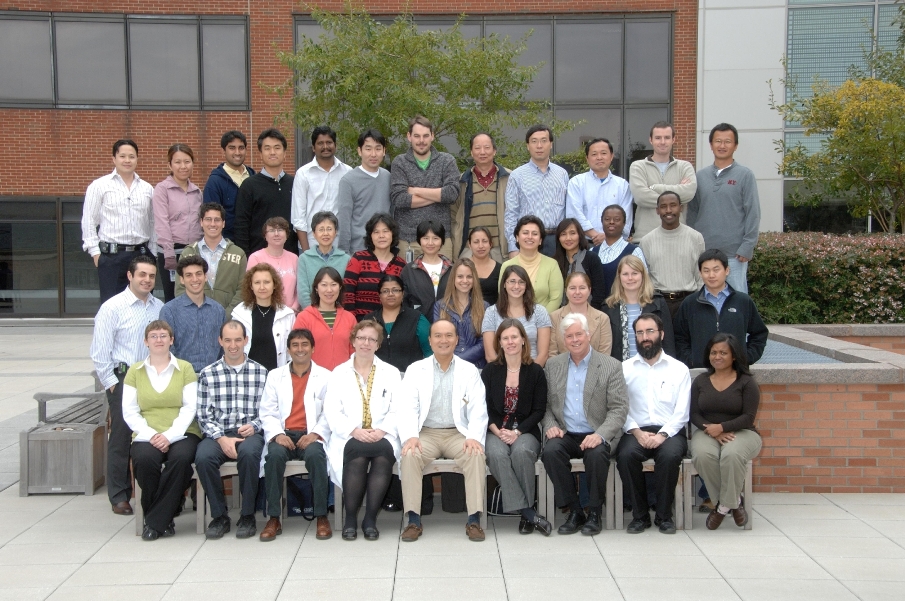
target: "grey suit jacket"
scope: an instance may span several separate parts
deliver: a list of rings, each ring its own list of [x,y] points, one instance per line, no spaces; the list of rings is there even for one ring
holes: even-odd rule
[[[592,348],[584,390],[584,408],[586,420],[610,447],[614,452],[623,433],[622,429],[626,420],[628,409],[628,397],[621,363],[611,357],[601,354]],[[567,352],[549,359],[546,364],[545,371],[548,383],[548,399],[546,413],[541,423],[544,434],[551,427],[555,426],[565,430],[564,407],[569,365],[572,356]]]

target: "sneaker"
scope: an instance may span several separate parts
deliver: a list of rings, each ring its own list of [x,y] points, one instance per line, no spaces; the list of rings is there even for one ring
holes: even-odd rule
[[[213,540],[222,538],[225,534],[229,532],[231,528],[231,522],[228,515],[225,514],[212,520],[205,532],[206,539]]]
[[[256,533],[256,520],[254,515],[249,515],[245,516],[241,516],[237,522],[237,527],[236,538],[243,539],[253,537]]]

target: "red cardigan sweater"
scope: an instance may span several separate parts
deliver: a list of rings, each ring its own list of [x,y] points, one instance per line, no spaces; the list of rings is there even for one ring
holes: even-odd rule
[[[341,307],[337,307],[337,313],[333,328],[329,328],[319,310],[312,306],[308,306],[298,314],[293,329],[304,328],[310,330],[314,337],[315,343],[312,355],[313,361],[318,365],[332,371],[337,366],[347,361],[353,353],[353,348],[350,342],[351,331],[357,322],[353,315]]]
[[[344,293],[343,304],[346,310],[352,313],[359,322],[368,314],[382,307],[379,295],[379,282],[385,274],[400,276],[405,265],[405,261],[396,254],[392,260],[387,266],[385,271],[381,271],[379,263],[375,255],[370,250],[362,250],[353,254],[347,266],[344,278]]]

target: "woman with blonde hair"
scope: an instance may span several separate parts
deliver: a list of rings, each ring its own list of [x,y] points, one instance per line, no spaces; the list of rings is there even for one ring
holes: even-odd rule
[[[485,311],[489,305],[484,301],[475,264],[469,258],[463,258],[456,261],[451,268],[452,278],[452,285],[447,285],[443,298],[434,305],[432,322],[438,319],[445,319],[455,323],[458,339],[454,355],[472,363],[480,369],[486,365],[483,343],[481,332]]]
[[[248,338],[245,351],[249,359],[256,361],[269,371],[288,363],[287,338],[295,319],[295,313],[291,308],[285,305],[282,280],[274,267],[267,263],[258,263],[246,272],[241,287],[243,302],[234,308],[232,316],[245,326]]]
[[[612,335],[609,317],[603,312],[591,306],[590,301],[592,283],[588,274],[581,272],[572,272],[565,279],[565,293],[567,304],[550,315],[553,328],[553,332],[559,332],[560,323],[565,316],[571,313],[576,313],[584,315],[588,321],[591,337],[591,347],[601,353],[610,356],[612,345]],[[566,352],[563,336],[555,335],[550,346],[550,357]]]
[[[663,321],[664,338],[662,344],[664,352],[675,358],[675,347],[672,323],[666,302],[662,295],[655,292],[651,278],[643,262],[635,255],[627,255],[620,260],[617,267],[617,276],[613,283],[611,295],[607,298],[605,311],[610,320],[612,336],[611,356],[619,361],[625,361],[637,353],[633,323],[643,313],[654,313]]]

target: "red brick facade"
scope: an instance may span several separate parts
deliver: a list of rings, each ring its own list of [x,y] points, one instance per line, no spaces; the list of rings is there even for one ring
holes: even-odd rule
[[[250,24],[251,110],[238,112],[0,109],[0,126],[8,141],[7,164],[16,164],[12,157],[27,157],[52,166],[49,176],[36,178],[8,177],[0,178],[0,195],[82,195],[91,181],[112,167],[111,142],[122,137],[133,137],[141,148],[140,175],[153,184],[166,177],[165,150],[176,141],[187,143],[196,151],[195,182],[201,186],[210,170],[222,160],[218,137],[228,129],[241,129],[252,139],[255,133],[269,126],[279,110],[279,99],[263,89],[281,84],[289,75],[275,57],[275,49],[293,50],[294,14],[305,14],[301,4],[290,0],[270,0],[266,3],[229,0],[190,1],[124,0],[114,5],[96,0],[8,0],[0,5],[0,10],[55,12],[122,12],[128,14],[211,14],[248,15]],[[505,5],[477,0],[455,0],[451,2],[366,0],[363,4],[374,14],[397,14],[408,5],[414,14],[559,14],[651,12],[674,15],[673,98],[673,119],[677,129],[676,156],[693,162],[696,103],[697,31],[697,1],[685,0],[569,0],[562,2],[516,0]],[[343,2],[336,0],[320,3],[321,8],[339,10]],[[292,139],[287,164],[294,165],[294,143]],[[257,168],[257,153],[249,151],[249,162]]]

